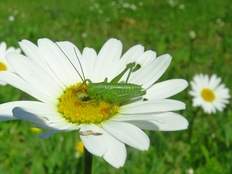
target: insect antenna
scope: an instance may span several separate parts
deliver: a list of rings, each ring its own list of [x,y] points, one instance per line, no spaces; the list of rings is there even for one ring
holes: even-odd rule
[[[82,65],[81,64],[80,60],[77,54],[75,47],[74,46],[74,51],[80,66],[83,77],[82,82],[84,78],[85,81],[85,77]]]
[[[85,77],[83,72],[83,68],[82,67],[79,59],[76,53],[75,48],[74,46],[74,50],[77,57],[78,61],[80,65],[83,76],[83,78],[77,69],[71,61],[66,54],[56,42],[55,43],[57,46],[68,60],[71,64],[75,70],[76,71],[83,82],[85,81]]]

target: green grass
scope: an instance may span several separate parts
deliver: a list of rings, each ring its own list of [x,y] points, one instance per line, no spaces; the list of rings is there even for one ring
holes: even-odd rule
[[[52,1],[43,0],[39,1],[31,0],[8,0],[0,4],[0,41],[6,41],[8,45],[17,46],[17,42],[25,38],[36,43],[37,39],[46,37],[56,41],[68,40],[74,43],[81,50],[86,46],[94,48],[98,51],[106,40],[112,37],[118,38],[123,42],[125,51],[135,44],[142,44],[148,49],[155,50],[159,55],[167,53],[171,54],[173,58],[171,65],[161,79],[182,78],[190,81],[195,73],[216,74],[221,77],[223,82],[228,88],[232,89],[232,82],[230,84],[232,60],[232,12],[232,5],[230,0],[219,1],[201,0],[190,1],[186,0],[174,0],[175,5],[171,7],[168,0],[144,1],[129,0],[111,1],[102,0],[72,1],[64,1],[60,0]],[[188,168],[193,168],[196,174],[229,174],[232,170],[232,150],[232,104],[230,103],[224,111],[216,114],[204,114],[200,108],[193,108],[191,104],[191,98],[188,94],[189,88],[175,97],[187,104],[187,109],[181,112],[189,121],[190,125],[188,130],[173,132],[147,132],[151,141],[150,149],[145,153],[129,147],[127,148],[128,152],[127,158],[124,168],[115,169],[105,162],[102,158],[94,157],[93,162],[93,174],[112,174],[116,173],[129,174],[184,174]],[[38,133],[32,132],[29,124],[23,121],[0,122],[0,174],[74,174],[82,171],[82,157],[75,158],[75,145],[78,140],[78,132],[59,133],[46,140],[38,139]],[[31,98],[27,95],[9,86],[0,87],[0,102]],[[123,3],[133,4],[138,8],[135,10],[123,7]],[[189,31],[193,31],[197,34],[195,40],[189,37]],[[14,16],[15,20],[9,21],[8,16]]]

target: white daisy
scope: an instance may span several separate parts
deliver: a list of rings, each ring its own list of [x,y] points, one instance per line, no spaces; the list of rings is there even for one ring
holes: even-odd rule
[[[193,106],[200,106],[203,108],[204,112],[209,114],[214,113],[216,113],[216,110],[222,111],[229,102],[230,95],[229,93],[229,89],[225,87],[225,85],[224,84],[220,84],[221,80],[221,78],[216,76],[214,73],[211,77],[207,76],[209,75],[197,74],[193,77],[193,81],[190,82],[192,89],[189,93],[190,95],[194,97],[193,100]]]
[[[14,73],[6,71],[0,72],[0,79],[11,85],[24,91],[40,101],[16,101],[0,105],[0,120],[3,121],[17,119],[22,119],[31,122],[32,126],[50,131],[40,135],[41,138],[46,138],[56,133],[77,130],[79,130],[81,139],[86,149],[94,155],[102,157],[113,166],[117,168],[123,166],[126,158],[126,149],[125,144],[141,150],[148,150],[149,146],[149,137],[140,129],[151,130],[171,131],[186,129],[188,126],[188,121],[180,115],[171,111],[175,111],[185,109],[185,104],[179,101],[167,98],[176,94],[185,89],[188,85],[186,81],[181,79],[174,79],[154,84],[161,75],[165,72],[171,61],[171,57],[167,54],[156,58],[156,53],[152,51],[148,51],[144,52],[144,46],[138,45],[131,48],[121,57],[122,49],[122,44],[119,40],[113,39],[108,40],[103,46],[98,54],[91,48],[84,48],[82,55],[77,47],[68,41],[54,43],[47,39],[38,39],[38,47],[25,39],[19,43],[26,56],[14,53],[7,54],[7,61],[14,68]],[[115,87],[111,92],[107,91],[99,90],[98,97],[88,93],[88,87],[89,83],[82,85],[82,78],[89,79],[93,82],[102,82],[107,78],[109,82],[122,72],[128,63],[136,62],[137,71],[131,73],[128,83],[132,84],[128,90],[133,90],[131,86],[142,87],[143,94],[130,98],[126,101],[116,101],[120,96],[115,94],[127,94],[125,84],[129,71],[125,72],[120,81],[123,88],[121,93],[117,93]],[[80,66],[80,62],[83,68],[83,75]],[[108,98],[103,100],[102,96],[106,97],[106,93]],[[119,83],[113,85],[119,85]]]
[[[20,53],[21,51],[21,49],[19,48],[15,49],[17,48],[11,47],[7,48],[7,44],[5,42],[1,42],[0,45],[0,71],[11,70],[11,68],[8,64],[5,57],[7,53],[12,52]],[[6,83],[1,81],[0,80],[0,85],[6,85]]]

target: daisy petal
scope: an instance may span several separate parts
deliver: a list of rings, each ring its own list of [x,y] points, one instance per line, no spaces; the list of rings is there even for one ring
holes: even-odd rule
[[[15,118],[20,119],[31,122],[39,124],[47,124],[47,118],[45,116],[43,117],[38,116],[36,110],[38,110],[42,109],[45,104],[40,102],[32,101],[28,102],[27,101],[27,105],[19,106],[16,105],[12,111]],[[35,113],[28,112],[27,110],[30,110],[32,108],[33,111],[35,111]],[[23,107],[24,109],[20,108]],[[42,111],[45,112],[46,114],[46,111]]]
[[[31,59],[42,67],[46,69],[47,68],[47,65],[43,58],[42,59],[41,54],[38,47],[34,44],[31,42],[27,40],[21,40],[23,41],[19,42],[19,44],[23,51],[26,56]],[[46,68],[45,67],[46,65]]]
[[[40,100],[46,103],[57,103],[57,99],[53,99],[45,94],[41,91],[36,90],[36,89],[17,75],[14,73],[6,71],[0,71],[0,80],[1,80],[19,89]]]
[[[27,40],[22,40],[19,44],[22,49],[27,57],[31,59],[48,73],[56,83],[59,86],[63,88],[61,89],[65,88],[64,84],[60,81],[50,68],[43,57],[39,49],[36,45],[31,42]]]
[[[148,98],[150,100],[158,99],[163,99],[168,98],[182,91],[188,86],[188,82],[186,80],[180,79],[171,79],[173,80],[169,80],[154,84],[154,85],[147,90],[146,95],[144,95],[144,98]]]
[[[25,105],[29,104],[28,103],[28,101],[15,101],[13,102],[5,103],[0,105],[1,114],[0,115],[0,121],[3,121],[14,120],[18,118],[13,117],[12,109],[15,107]]]
[[[140,45],[136,45],[132,47],[121,57],[120,62],[121,64],[122,62],[124,66],[125,65],[132,62],[136,62],[139,58],[139,57],[143,55],[144,51],[144,46]]]
[[[103,46],[100,51],[98,55],[97,60],[95,63],[93,73],[95,75],[94,80],[97,82],[102,82],[107,76],[109,74],[107,73],[111,71],[111,66],[108,66],[109,64],[116,65],[119,60],[120,57],[122,52],[122,42],[116,39],[109,39]]]
[[[111,120],[122,121],[126,121],[130,123],[132,123],[140,128],[148,130],[153,130],[172,131],[186,129],[187,129],[188,125],[188,121],[185,118],[178,114],[171,112],[164,112],[162,113],[155,114],[137,115],[139,114],[131,115],[121,115],[114,118]],[[147,123],[147,128],[146,126]]]
[[[141,45],[136,45],[132,47],[120,58],[120,59],[117,66],[112,67],[111,73],[110,73],[109,77],[109,81],[111,80],[120,73],[124,70],[127,64],[135,62],[137,63],[137,61],[139,58],[139,57],[143,55],[144,51],[144,47]],[[126,78],[126,76],[123,80],[123,78],[119,81],[124,81]]]
[[[11,53],[7,55],[7,59],[8,61],[17,73],[27,81],[28,83],[33,84],[34,88],[37,88],[37,90],[41,90],[42,91],[46,94],[52,96],[60,95],[61,91],[62,93],[62,88],[59,87],[55,82],[45,71],[41,71],[41,67],[36,64],[31,60],[24,56],[16,53]]]
[[[219,87],[220,81],[221,83],[221,78],[216,76],[217,75],[213,74],[210,79],[209,83],[209,87],[212,89],[215,89],[218,85]]]
[[[126,121],[135,120],[139,121],[146,120],[155,121],[163,123],[166,122],[162,119],[162,115],[163,116],[169,113],[170,112],[163,112],[165,113],[151,114],[121,114],[118,116],[112,118],[111,120],[116,121]]]
[[[161,117],[166,121],[163,123],[154,121],[150,121],[152,122],[156,125],[158,126],[159,130],[164,131],[171,131],[182,130],[187,129],[188,125],[188,121],[182,116],[178,114],[174,113],[169,113]]]
[[[145,88],[145,89],[152,85],[153,83],[159,79],[166,70],[168,67],[171,61],[171,56],[169,55],[163,55],[157,58],[153,61],[147,66],[139,70],[132,74],[129,80],[130,83],[138,84],[142,84],[143,88]]]
[[[8,84],[7,83],[3,81],[0,81],[0,85],[4,86]]]
[[[92,73],[93,68],[94,70],[94,65],[97,58],[97,54],[95,50],[91,48],[86,48],[88,47],[84,48],[82,56],[82,64],[84,72],[85,78],[86,79],[93,79],[94,77]]]
[[[128,122],[131,123],[137,126],[142,129],[149,130],[155,130],[166,131],[170,131],[183,130],[188,128],[188,122],[185,118],[178,114],[174,113],[168,113],[170,114],[166,114],[161,117],[164,121],[165,122],[149,121],[143,121],[133,120]],[[156,116],[155,114],[154,116]],[[158,115],[157,117],[159,117]]]
[[[68,52],[64,54],[64,53],[60,47],[51,41],[47,39],[40,39],[39,41],[38,39],[38,44],[39,48],[42,53],[45,60],[52,70],[54,74],[58,77],[59,77],[60,81],[64,83],[65,86],[68,86],[81,80],[72,64],[70,63],[69,59],[66,55],[66,54],[70,55],[70,54],[74,55],[73,54]],[[73,52],[75,55],[75,52],[73,48]],[[73,57],[72,60],[74,59]]]
[[[126,150],[125,144],[119,141],[115,138],[106,132],[105,134],[106,134],[108,141],[108,148],[106,152],[103,156],[103,157],[107,162],[113,166],[113,167],[118,168],[123,166],[125,162],[127,153]]]
[[[145,51],[136,61],[136,63],[140,65],[141,67],[142,68],[147,66],[150,62],[154,61],[154,60],[156,57],[156,52],[149,50],[147,51]]]
[[[82,80],[83,76],[82,75],[81,64],[82,66],[82,56],[78,48],[72,43],[67,41],[62,41],[64,42],[56,42],[60,49],[63,53],[68,61],[68,62],[70,61],[72,66],[75,70],[75,72],[71,74],[73,74],[72,80],[74,84],[75,83],[76,83],[78,79],[81,80]],[[80,74],[81,77],[77,76],[79,77],[77,78],[76,74]]]
[[[93,124],[89,125],[84,125],[80,130],[80,137],[86,149],[91,153],[97,156],[103,156],[103,154],[107,151],[108,145],[108,139],[106,134],[105,136],[105,131],[101,128]],[[92,131],[93,133],[97,133],[100,135],[91,135],[93,134],[87,135],[84,136],[85,131],[86,132]],[[81,135],[82,133],[83,135]]]
[[[140,120],[130,120],[132,121],[127,121],[127,122],[136,126],[140,128],[140,129],[147,130],[159,130],[159,127],[157,125],[150,121]]]
[[[146,150],[148,150],[150,142],[149,139],[145,133],[141,130],[135,126],[131,124],[123,122],[120,122],[108,121],[102,124],[103,127],[107,132],[111,134],[119,140],[133,147],[143,151]]]
[[[0,105],[1,114],[0,115],[0,120],[3,121],[7,120],[20,119],[20,117],[15,117],[14,113],[14,109],[20,107],[34,107],[42,104],[40,103],[42,102],[33,101],[35,102],[31,101],[15,101],[6,103]],[[32,120],[36,120],[37,118],[33,119],[35,118],[30,118],[30,122]],[[40,119],[39,123],[41,121]],[[17,113],[16,115],[18,115]],[[26,115],[25,117],[27,117]]]
[[[5,55],[5,52],[7,48],[7,46],[6,42],[1,42],[0,45],[0,55]]]
[[[163,100],[145,101],[141,101],[123,106],[121,108],[119,112],[123,114],[132,114],[147,113],[162,112],[169,111],[173,111],[185,109],[185,104],[182,102],[176,100],[168,99],[163,99]]]
[[[188,122],[185,118],[178,114],[174,113],[170,113],[163,116],[162,115],[162,120],[163,118],[164,122],[150,121],[140,121],[136,120],[128,121],[128,122],[137,126],[142,129],[147,130],[153,130],[168,131],[172,131],[183,130],[188,128]]]
[[[62,117],[60,115],[55,109],[57,109],[49,105],[39,102],[33,102],[31,101],[27,106],[17,107],[16,106],[13,110],[13,113],[14,117],[33,123],[33,126],[47,130],[54,130],[69,131],[76,130],[80,129],[81,126],[79,125],[73,124],[69,122]]]

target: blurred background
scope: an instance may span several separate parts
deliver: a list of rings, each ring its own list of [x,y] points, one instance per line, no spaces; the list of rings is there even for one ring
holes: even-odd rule
[[[154,50],[159,55],[169,53],[173,58],[170,66],[159,81],[176,78],[183,78],[190,82],[196,73],[215,74],[222,78],[222,82],[231,90],[232,86],[230,80],[232,73],[231,69],[232,63],[232,5],[231,0],[203,0],[156,0],[152,1],[148,0],[141,1],[133,0],[116,0],[112,1],[102,0],[71,1],[57,0],[6,0],[1,2],[0,9],[0,42],[4,41],[10,46],[19,47],[18,42],[25,38],[36,43],[38,38],[48,38],[54,41],[71,41],[81,50],[87,46],[99,51],[101,47],[108,39],[113,37],[121,40],[124,46],[124,52],[135,44],[143,44],[147,50]],[[188,130],[172,132],[146,131],[151,141],[151,146],[147,152],[142,152],[127,146],[128,154],[124,168],[115,169],[99,157],[93,157],[93,174],[155,174],[229,174],[232,170],[232,106],[231,102],[223,111],[215,114],[205,114],[201,108],[192,107],[192,98],[188,93],[190,87],[174,97],[187,104],[187,109],[178,113],[186,117],[190,124]],[[0,174],[68,174],[81,173],[83,155],[77,150],[76,146],[79,140],[77,131],[57,134],[45,140],[38,139],[39,130],[32,130],[28,122],[21,121],[0,122]],[[14,100],[25,99],[32,99],[28,95],[8,85],[0,87],[0,102],[2,103]]]

